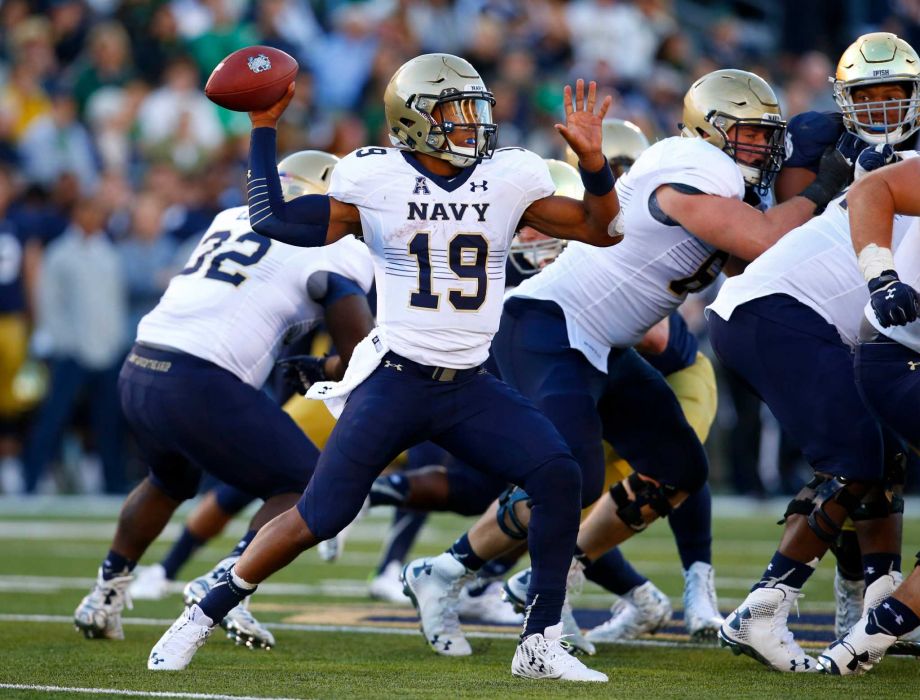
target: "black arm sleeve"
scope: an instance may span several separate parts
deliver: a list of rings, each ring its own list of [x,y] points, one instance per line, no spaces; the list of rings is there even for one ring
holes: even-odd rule
[[[302,247],[314,247],[324,245],[330,217],[330,203],[327,195],[305,195],[286,203],[283,198],[276,163],[276,129],[263,127],[252,130],[251,135],[247,189],[250,223],[254,231],[275,240]]]

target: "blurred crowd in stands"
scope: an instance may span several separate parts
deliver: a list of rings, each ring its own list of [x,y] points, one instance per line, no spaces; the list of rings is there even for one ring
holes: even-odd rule
[[[300,62],[296,94],[278,135],[281,153],[312,147],[342,155],[364,144],[387,144],[381,95],[391,75],[407,59],[424,52],[455,52],[473,62],[495,95],[500,145],[522,145],[550,158],[561,155],[563,143],[552,127],[560,116],[563,84],[579,77],[594,79],[615,98],[612,115],[635,121],[652,140],[676,133],[683,93],[696,76],[724,66],[756,71],[777,88],[787,117],[809,109],[835,110],[828,81],[840,52],[861,32],[886,29],[920,46],[920,0],[299,0],[0,0],[0,492],[123,491],[141,475],[120,422],[115,379],[140,317],[153,306],[217,211],[241,203],[249,124],[246,115],[222,110],[205,98],[202,85],[225,54],[247,45],[266,44],[288,51]],[[716,489],[759,495],[786,491],[798,485],[796,459],[755,399],[725,387],[718,428],[711,442]],[[699,302],[686,310],[701,333]]]

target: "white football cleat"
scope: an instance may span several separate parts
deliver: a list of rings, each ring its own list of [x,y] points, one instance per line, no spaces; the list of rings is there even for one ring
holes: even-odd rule
[[[856,623],[846,636],[832,643],[818,658],[820,669],[823,673],[835,675],[860,675],[870,670],[881,661],[888,649],[897,642],[897,638],[888,634],[875,624],[875,616],[871,612]]]
[[[579,660],[572,655],[562,633],[563,626],[561,622],[545,629],[544,634],[533,634],[522,640],[517,647],[512,663],[512,674],[523,678],[591,682],[607,682],[608,678],[605,674],[588,668]]]
[[[502,595],[502,580],[476,579],[465,586],[460,592],[458,610],[460,616],[469,620],[490,624],[519,625],[523,623],[523,614],[516,612],[511,604],[505,601]]]
[[[275,639],[272,633],[252,615],[248,608],[250,597],[247,597],[239,604],[229,611],[220,625],[226,632],[228,638],[235,642],[239,646],[244,646],[250,649],[260,649],[269,650],[275,646]]]
[[[404,605],[412,603],[404,592],[401,578],[402,564],[394,560],[387,564],[383,571],[372,580],[369,586],[369,594],[371,598],[382,601]]]
[[[506,579],[503,586],[502,595],[506,602],[512,605],[513,610],[519,613],[523,613],[526,608],[527,591],[529,587],[532,571],[529,567]]]
[[[253,649],[263,649],[268,650],[275,646],[275,640],[272,633],[248,611],[249,596],[239,604],[229,611],[219,624],[227,633],[227,637],[238,645]],[[203,600],[214,585],[220,581],[240,557],[230,556],[218,563],[211,571],[189,582],[185,587],[183,592],[184,602],[187,607],[195,606]]]
[[[91,592],[83,598],[74,613],[74,621],[76,629],[82,632],[87,639],[107,639],[124,640],[121,618],[121,613],[125,606],[129,609],[133,608],[129,592],[129,587],[133,579],[131,574],[107,580],[103,579],[101,566],[97,574],[97,579]]]
[[[684,573],[685,584],[683,593],[684,613],[684,623],[691,640],[699,642],[706,641],[714,641],[718,639],[718,631],[725,619],[719,613],[714,580],[714,568],[708,563],[696,561]]]
[[[879,578],[866,588],[864,604],[862,611],[862,616],[867,615],[872,608],[876,607],[899,587],[903,581],[903,574],[898,571],[894,571]],[[890,653],[898,655],[920,656],[920,628],[919,628],[899,638],[894,645]],[[838,634],[838,639],[843,636]]]
[[[835,613],[835,619],[834,632],[837,639],[843,637],[853,627],[863,614],[863,603],[866,586],[863,579],[855,580],[849,580],[842,577],[840,571],[836,568],[834,581]]]
[[[186,607],[199,603],[207,595],[211,588],[219,582],[240,557],[236,556],[228,556],[219,562],[216,566],[206,573],[188,582],[183,590],[183,596]]]
[[[161,671],[183,670],[188,666],[198,649],[205,643],[213,628],[213,622],[203,612],[197,604],[185,609],[180,617],[175,621],[154,646],[148,658],[147,666],[148,670]]]
[[[901,572],[897,571],[893,571],[878,578],[870,585],[865,588],[863,604],[860,618],[865,617],[871,609],[875,608],[893,593],[903,581],[903,576]]]
[[[589,641],[600,643],[609,643],[638,638],[641,634],[654,633],[666,624],[672,618],[672,608],[669,598],[655,586],[650,580],[628,592],[611,607],[611,618],[588,632],[586,636]]]
[[[447,552],[436,557],[417,559],[407,564],[403,569],[404,592],[409,597],[419,614],[421,631],[431,648],[439,654],[450,656],[464,656],[472,654],[472,649],[460,629],[458,611],[460,591],[472,575],[463,565]]]
[[[775,586],[758,588],[751,592],[739,607],[728,616],[719,631],[720,645],[729,647],[735,655],[745,654],[776,670],[784,672],[816,672],[817,666],[816,660],[805,654],[794,638],[787,625],[789,612],[801,594],[800,590],[781,584]]]
[[[168,594],[170,582],[162,565],[158,563],[150,566],[137,566],[134,572],[134,580],[129,589],[130,597],[135,600],[161,600]]]

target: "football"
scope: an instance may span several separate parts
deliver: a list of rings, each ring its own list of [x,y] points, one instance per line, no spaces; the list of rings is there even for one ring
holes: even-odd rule
[[[276,48],[256,45],[235,51],[222,60],[213,70],[206,84],[205,93],[210,100],[221,106],[234,111],[247,112],[267,109],[284,95],[288,85],[295,79],[298,71],[298,63],[292,56]]]

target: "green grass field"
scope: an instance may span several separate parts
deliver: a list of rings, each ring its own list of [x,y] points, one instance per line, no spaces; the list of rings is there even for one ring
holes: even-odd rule
[[[179,590],[163,601],[138,601],[127,614],[125,642],[86,641],[74,631],[69,616],[89,587],[112,532],[118,502],[50,499],[33,503],[0,498],[0,696],[21,698],[146,696],[160,693],[160,697],[349,698],[394,697],[592,697],[873,698],[916,697],[920,666],[915,659],[891,658],[870,675],[854,679],[782,675],[722,649],[688,644],[679,621],[664,633],[630,645],[603,646],[589,664],[611,676],[604,686],[525,681],[510,676],[515,628],[473,628],[474,657],[447,660],[430,652],[416,629],[412,608],[374,603],[365,596],[367,579],[375,562],[390,513],[383,509],[357,525],[342,560],[329,566],[310,552],[265,584],[251,602],[254,614],[273,625],[278,647],[268,652],[236,648],[217,631],[186,672],[153,674],[144,668],[149,649],[182,608]],[[772,553],[781,530],[774,525],[777,507],[723,508],[716,504],[714,565],[723,613],[737,604]],[[629,542],[624,549],[637,568],[654,580],[679,610],[682,581],[671,533],[663,523]],[[833,567],[827,559],[816,573],[792,628],[817,649],[830,639]],[[425,528],[413,554],[440,552],[469,522],[454,516],[437,516]],[[590,584],[575,604],[584,626],[596,624],[612,599]],[[182,571],[187,577],[201,574],[234,545],[232,536],[211,543]],[[155,563],[178,531],[179,517],[143,562]],[[920,541],[920,520],[911,520],[905,530],[905,553]],[[238,520],[227,533],[236,536],[245,528]]]

